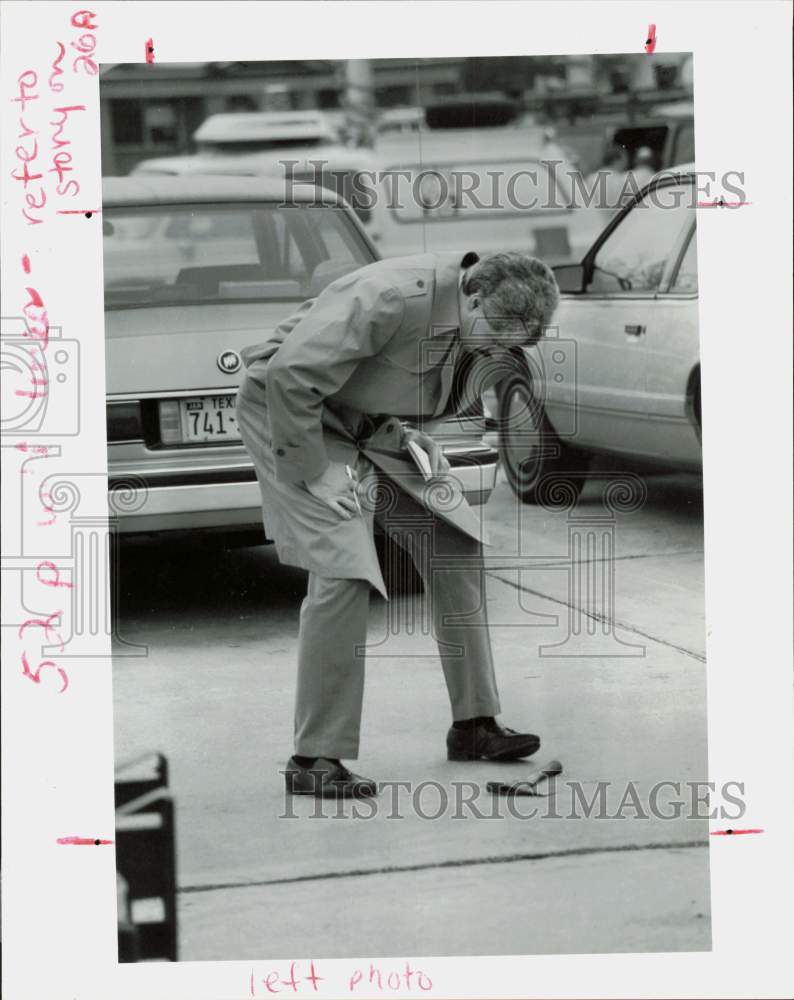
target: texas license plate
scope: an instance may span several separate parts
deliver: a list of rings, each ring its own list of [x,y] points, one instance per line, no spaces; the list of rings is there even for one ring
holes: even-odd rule
[[[182,439],[186,443],[204,443],[234,441],[240,440],[235,407],[236,399],[234,395],[188,397],[179,401]]]

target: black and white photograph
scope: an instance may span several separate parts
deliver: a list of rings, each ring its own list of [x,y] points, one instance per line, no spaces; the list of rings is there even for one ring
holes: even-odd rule
[[[692,54],[673,53],[227,62],[103,64],[100,73],[108,484],[119,518],[115,557],[113,693],[120,962],[253,959],[261,953],[371,958],[350,990],[428,989],[428,974],[392,957],[707,951],[711,948],[709,825],[715,807],[728,827],[744,814],[740,787],[708,787],[697,211],[718,198],[696,173]],[[740,177],[726,176],[713,189],[744,201]]]
[[[0,0],[0,216],[0,424],[3,997],[16,1000],[263,1000],[276,994],[301,998],[737,998],[791,998],[792,786],[792,230],[791,0],[584,2],[580,0],[277,0],[223,3]]]

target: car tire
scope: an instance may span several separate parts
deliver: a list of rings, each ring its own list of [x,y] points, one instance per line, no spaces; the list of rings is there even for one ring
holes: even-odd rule
[[[507,378],[499,388],[499,452],[507,480],[513,491],[522,502],[529,504],[542,503],[545,507],[564,506],[576,500],[581,493],[592,458],[588,453],[563,443],[549,421],[542,404],[533,390],[530,375],[523,373],[515,373]],[[566,488],[556,490],[549,484],[563,480]]]

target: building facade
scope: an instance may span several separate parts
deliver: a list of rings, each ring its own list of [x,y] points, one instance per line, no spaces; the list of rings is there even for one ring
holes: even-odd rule
[[[125,174],[142,159],[193,153],[192,134],[208,116],[226,111],[319,109],[347,116],[358,126],[362,115],[400,106],[423,106],[435,99],[464,92],[501,90],[519,101],[541,120],[573,122],[601,111],[625,109],[629,118],[647,102],[657,99],[661,90],[670,99],[691,95],[691,56],[684,54],[649,55],[629,56],[573,56],[482,58],[392,59],[345,61],[324,60],[196,63],[139,63],[102,66],[100,84],[103,175]]]

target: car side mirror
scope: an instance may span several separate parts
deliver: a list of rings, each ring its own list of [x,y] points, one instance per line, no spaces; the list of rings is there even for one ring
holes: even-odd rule
[[[568,264],[564,265],[559,265],[552,268],[560,290],[563,293],[581,293],[584,291],[585,277],[585,270],[582,264]]]

